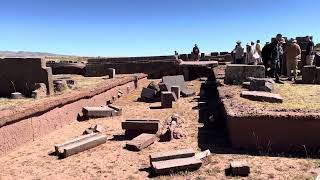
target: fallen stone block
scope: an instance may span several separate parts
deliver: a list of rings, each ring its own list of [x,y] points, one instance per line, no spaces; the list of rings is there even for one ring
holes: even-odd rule
[[[126,130],[126,133],[144,133],[155,134],[158,132],[160,124],[160,121],[158,120],[127,120],[124,122],[122,122],[122,129]]]
[[[107,69],[110,80],[111,79],[115,77],[115,69],[111,68],[109,68]]]
[[[111,117],[113,115],[113,111],[115,111],[115,110],[107,106],[102,106],[100,107],[84,107],[82,111],[85,117],[90,118],[109,117]]]
[[[95,147],[104,143],[106,143],[107,139],[108,138],[104,135],[101,135],[93,133],[93,134],[84,135],[67,142],[62,144],[58,145],[55,146],[55,151],[58,156],[65,158],[69,156],[73,155],[91,148]]]
[[[155,142],[155,141],[159,140],[157,136],[153,134],[149,134],[143,133],[127,143],[126,145],[126,149],[133,151],[140,151],[145,148],[149,146]]]
[[[197,93],[191,90],[183,89],[185,90],[181,90],[181,93],[182,97],[190,97],[195,95]]]
[[[261,78],[265,78],[265,67],[262,65],[253,65],[235,64],[229,64],[226,69],[225,72],[225,76],[224,83],[227,84],[236,85],[240,85],[245,81],[246,81],[248,77]]]
[[[243,82],[242,85],[242,87],[246,89],[250,89],[250,82]]]
[[[201,160],[197,159],[194,157],[190,157],[188,158],[184,158],[172,159],[163,161],[159,161],[151,162],[151,166],[153,171],[156,175],[167,174],[176,172],[181,171],[187,171],[196,170],[200,168],[202,164]]]
[[[230,163],[230,171],[232,176],[248,176],[250,173],[250,168],[247,162],[245,161],[234,161]]]
[[[272,92],[273,90],[273,86],[275,83],[272,79],[266,78],[257,78],[249,77],[248,80],[250,81],[250,85],[249,90],[252,91],[259,91]]]
[[[257,101],[267,102],[274,103],[282,103],[283,101],[283,97],[282,99],[281,95],[267,92],[257,91],[242,91],[240,95],[242,97],[250,100]]]
[[[168,91],[163,91],[165,92],[161,92],[161,107],[164,108],[172,108],[172,103],[174,96],[173,98],[172,92]]]
[[[115,111],[112,111],[112,116],[118,116],[122,115],[122,108],[119,107],[111,104],[107,104],[109,105],[107,106]]]
[[[313,84],[315,82],[316,74],[317,73],[316,70],[316,66],[304,66],[302,69],[302,82],[305,84]]]
[[[156,93],[157,92],[153,89],[145,88],[144,87],[141,93],[141,99],[146,100],[154,100]]]
[[[161,91],[168,91],[167,85],[164,83],[159,83],[160,92]]]
[[[156,93],[160,91],[160,87],[159,86],[156,82],[152,81],[147,87],[148,89],[152,89],[156,91]]]
[[[178,150],[163,152],[155,153],[150,155],[150,162],[162,161],[174,159],[183,158],[193,157],[195,154],[194,150],[192,149],[180,149],[182,150]]]
[[[179,86],[180,88],[181,94],[183,97],[187,97],[195,95],[195,92],[192,91],[187,89],[187,85],[184,79],[184,76],[182,75],[179,75],[175,76],[165,76],[162,78],[162,82],[166,85],[168,90],[171,90],[171,87],[174,86]]]

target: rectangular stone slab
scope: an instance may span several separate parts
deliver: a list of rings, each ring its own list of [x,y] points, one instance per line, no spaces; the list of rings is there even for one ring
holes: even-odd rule
[[[149,134],[143,133],[127,143],[126,146],[127,149],[134,151],[140,151],[145,148],[149,146],[154,143],[154,142],[158,140],[158,138],[157,136],[153,134]]]
[[[108,138],[104,135],[100,135],[96,134],[96,135],[86,139],[80,141],[75,143],[73,143],[63,147],[64,150],[62,156],[63,157],[65,158],[78,153],[89,149],[100,145],[106,143],[107,139]]]
[[[271,93],[267,92],[257,91],[242,91],[240,95],[242,97],[250,100],[257,101],[267,102],[274,103],[281,103],[283,102],[283,98],[278,94]]]
[[[234,161],[230,163],[230,167],[231,173],[233,176],[248,176],[250,173],[250,168],[247,162],[245,161]]]
[[[166,85],[168,90],[171,90],[171,87],[174,86],[179,86],[180,88],[181,94],[183,97],[187,97],[192,96],[196,93],[192,91],[187,89],[187,85],[184,79],[184,76],[182,75],[178,75],[176,76],[165,76],[162,78],[162,82]]]
[[[193,157],[195,154],[194,150],[192,149],[182,149],[180,150],[176,150],[164,152],[155,153],[150,155],[150,162],[163,161],[172,159],[183,158]]]
[[[141,93],[141,97],[142,99],[146,99],[153,100],[155,95],[156,95],[156,91],[152,89],[147,88],[143,88]]]
[[[122,122],[122,129],[128,130],[131,131],[136,131],[150,133],[157,133],[157,132],[159,129],[160,121],[158,120],[127,120],[124,122]]]
[[[302,82],[306,84],[313,84],[316,78],[316,66],[304,66],[302,69]]]
[[[202,161],[194,157],[191,157],[187,158],[183,158],[173,159],[162,161],[151,162],[151,165],[153,170],[156,175],[173,173],[174,172],[190,170],[195,170],[200,168],[202,164]]]
[[[85,117],[90,117],[88,118],[93,117],[91,118],[98,117],[111,117],[113,113],[114,110],[115,112],[115,110],[107,106],[103,106],[99,107],[84,107],[83,109],[83,113]]]

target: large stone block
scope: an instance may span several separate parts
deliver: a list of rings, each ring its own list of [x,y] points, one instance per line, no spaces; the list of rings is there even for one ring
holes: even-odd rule
[[[272,92],[273,90],[273,86],[275,82],[271,79],[267,78],[249,78],[250,84],[249,90],[252,91],[259,91]]]
[[[158,132],[160,124],[160,121],[158,120],[127,120],[124,122],[122,122],[122,129],[124,129],[130,133],[146,133],[155,134]]]
[[[316,74],[317,73],[316,70],[316,66],[304,66],[302,69],[302,82],[306,84],[313,84],[315,82]]]
[[[150,155],[150,162],[163,161],[172,159],[183,158],[193,157],[195,154],[194,150],[192,149],[183,149],[179,150],[176,150],[164,152],[160,152],[156,153]]]
[[[250,173],[250,168],[247,162],[245,161],[234,161],[230,163],[230,167],[231,175],[234,176],[248,176]]]
[[[153,170],[156,175],[173,173],[179,171],[186,171],[195,170],[200,168],[202,164],[202,161],[194,157],[190,157],[188,158],[184,158],[172,159],[163,161],[159,161],[151,162],[151,165]]]
[[[195,92],[192,91],[187,89],[187,85],[184,79],[184,76],[182,75],[178,75],[174,76],[165,76],[162,78],[162,82],[166,85],[168,90],[171,90],[171,87],[174,86],[179,86],[180,88],[181,94],[183,97],[187,97],[195,95]]]
[[[136,137],[132,140],[127,143],[126,145],[126,149],[134,151],[140,151],[145,148],[149,146],[154,143],[154,142],[158,140],[158,137],[154,134],[148,134],[144,133]]]
[[[52,72],[51,68],[47,67],[44,59],[36,58],[5,58],[0,60],[0,97],[10,97],[12,92],[20,92],[26,96],[31,96],[34,87],[36,83],[44,83],[46,86],[48,96],[54,92],[52,77]]]
[[[234,64],[228,64],[225,73],[225,78],[224,80],[225,84],[241,85],[242,83],[246,81],[248,77],[260,78],[264,78],[265,76],[265,67],[262,65],[252,65]]]
[[[164,108],[172,108],[172,104],[173,100],[174,100],[173,95],[171,91],[163,91],[165,92],[161,92],[161,107]]]
[[[320,67],[317,67],[316,70],[316,77],[315,82],[316,84],[320,84]]]
[[[141,99],[146,100],[154,100],[154,98],[156,94],[156,90],[148,88],[143,88],[141,94]]]

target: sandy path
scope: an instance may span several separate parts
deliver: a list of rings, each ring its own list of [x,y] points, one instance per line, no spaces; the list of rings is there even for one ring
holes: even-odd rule
[[[150,106],[160,106],[160,102],[151,104],[136,101],[140,94],[142,86],[131,95],[118,100],[115,104],[123,107],[123,115],[119,117],[97,119],[84,122],[75,122],[40,139],[28,144],[0,158],[0,179],[109,179],[148,179],[148,172],[138,170],[149,165],[148,155],[154,152],[185,148],[192,148],[198,151],[198,127],[202,126],[198,122],[198,110],[193,109],[197,104],[193,97],[180,99],[175,105],[173,109],[154,109],[150,110]],[[252,173],[248,179],[304,179],[317,176],[313,170],[315,167],[314,160],[274,157],[252,156],[242,155],[222,154],[220,155],[214,155],[205,159],[204,163],[200,170],[194,172],[182,173],[170,176],[159,177],[157,178],[164,179],[230,179],[224,175],[224,170],[230,161],[237,159],[247,159],[252,166]],[[185,119],[184,126],[184,130],[187,136],[186,138],[165,143],[157,143],[140,152],[131,152],[123,148],[127,142],[119,138],[124,132],[121,128],[121,122],[127,119],[136,119],[146,118],[159,119],[164,122],[173,113],[177,113]],[[49,155],[54,150],[54,145],[76,137],[93,124],[101,124],[107,129],[106,134],[109,140],[107,143],[97,147],[61,160],[58,160],[55,156]],[[200,81],[193,81],[190,88],[199,92],[200,86]]]

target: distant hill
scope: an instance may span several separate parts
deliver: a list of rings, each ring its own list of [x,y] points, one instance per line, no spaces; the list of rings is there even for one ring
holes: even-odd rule
[[[42,52],[32,52],[20,51],[16,52],[12,51],[0,51],[0,57],[37,57],[54,56],[58,56],[62,57],[64,56],[69,57],[66,55],[62,55],[50,53]]]

